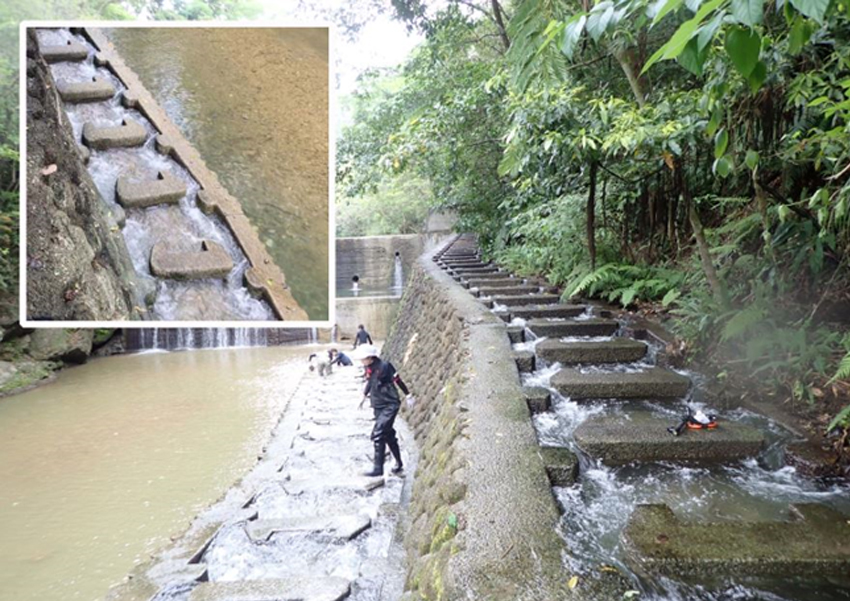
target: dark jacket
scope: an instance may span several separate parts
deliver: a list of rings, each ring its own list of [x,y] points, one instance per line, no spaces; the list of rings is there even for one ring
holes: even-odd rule
[[[366,383],[363,394],[370,397],[371,404],[375,409],[391,405],[399,405],[400,401],[396,385],[400,388],[405,395],[409,394],[409,390],[399,376],[391,363],[376,358],[366,369]]]
[[[356,347],[361,344],[373,344],[371,337],[368,332],[363,329],[359,329],[356,335],[354,347]]]

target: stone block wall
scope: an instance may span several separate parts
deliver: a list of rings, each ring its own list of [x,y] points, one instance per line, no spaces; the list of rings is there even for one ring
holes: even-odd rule
[[[555,531],[558,516],[521,389],[504,324],[438,269],[428,258],[421,258],[410,275],[395,325],[383,349],[383,356],[392,361],[418,400],[415,405],[402,411],[414,434],[420,451],[405,537],[408,569],[404,599],[446,600],[476,598],[490,601],[561,598],[563,577],[561,562],[562,543]]]

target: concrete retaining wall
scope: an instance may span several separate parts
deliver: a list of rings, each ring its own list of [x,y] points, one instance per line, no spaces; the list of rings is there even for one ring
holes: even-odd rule
[[[338,290],[351,288],[353,275],[359,275],[361,288],[371,289],[386,289],[388,292],[393,283],[395,253],[399,252],[402,262],[405,281],[417,259],[425,251],[435,247],[445,234],[412,234],[410,235],[397,235],[336,238],[336,285]]]
[[[374,340],[385,340],[398,313],[401,298],[395,297],[365,297],[361,298],[336,298],[336,316],[337,332],[340,337],[347,338],[353,338],[359,324],[363,324]]]
[[[486,599],[490,601],[564,598],[567,593],[561,559],[563,544],[555,531],[558,515],[521,388],[504,324],[437,268],[427,256],[416,263],[403,298],[397,321],[382,353],[393,362],[418,399],[414,408],[405,408],[405,417],[414,431],[420,453],[405,542],[408,564],[405,599]]]

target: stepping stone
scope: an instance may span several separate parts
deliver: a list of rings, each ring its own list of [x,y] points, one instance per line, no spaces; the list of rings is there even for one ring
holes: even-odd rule
[[[478,287],[476,288],[478,295],[491,297],[506,296],[515,296],[539,293],[539,286],[523,285],[512,285],[514,286],[482,287]]]
[[[563,364],[596,363],[625,363],[637,361],[644,357],[647,351],[647,344],[627,338],[616,338],[608,341],[591,341],[563,342],[559,340],[545,340],[539,343],[535,348],[537,355],[542,359]]]
[[[539,318],[540,312],[536,312],[533,316],[537,319],[528,320],[525,326],[536,335],[551,338],[571,336],[611,336],[619,329],[619,322],[607,319],[594,319],[562,321],[548,321]],[[513,317],[525,317],[529,312],[521,313],[522,309],[511,310]],[[572,307],[573,316],[580,309],[584,311],[584,307]],[[568,313],[569,309],[563,312]]]
[[[169,279],[184,280],[227,277],[233,268],[233,261],[227,251],[219,244],[210,240],[203,240],[199,252],[173,252],[166,249],[164,243],[155,244],[151,253],[150,264],[152,274],[158,277]]]
[[[583,423],[575,430],[574,437],[576,443],[584,452],[608,465],[620,465],[638,461],[668,461],[698,463],[713,463],[734,461],[757,455],[763,449],[765,442],[764,434],[756,428],[733,421],[720,420],[717,428],[702,430],[685,430],[678,436],[673,436],[667,431],[667,427],[677,425],[678,420],[653,415],[647,412],[633,412],[626,415],[615,415],[592,418]]]
[[[517,367],[520,373],[530,373],[534,371],[535,367],[535,354],[531,351],[515,351],[513,354]]]
[[[187,187],[183,181],[168,172],[159,171],[156,180],[135,181],[129,176],[123,175],[118,178],[116,186],[116,196],[119,203],[126,208],[145,208],[161,204],[176,204],[186,195]]]
[[[88,56],[88,48],[80,42],[69,40],[66,44],[60,45],[52,45],[40,46],[40,52],[47,63],[68,62],[79,62],[85,60]]]
[[[484,301],[488,306],[492,307],[494,303],[511,307],[522,305],[548,305],[557,304],[560,300],[559,295],[543,294],[525,294],[516,296],[495,296],[490,298],[489,301]]]
[[[193,589],[189,597],[189,601],[340,601],[348,597],[351,591],[349,581],[335,577],[307,577],[301,578],[292,577],[280,579],[269,579],[231,582],[203,582]]]
[[[680,521],[666,504],[638,505],[622,534],[628,552],[626,561],[654,574],[695,577],[730,576],[819,576],[828,575],[845,576],[850,573],[850,522],[846,516],[827,507],[815,504],[792,504],[790,514],[795,520],[788,522],[748,522],[694,523]]]
[[[497,274],[500,276],[492,279],[484,278],[480,279],[476,278],[466,280],[469,286],[470,287],[480,288],[485,287],[516,287],[525,285],[523,279],[511,277],[510,274],[505,274],[507,277]]]
[[[536,414],[551,411],[551,392],[547,389],[543,387],[523,387],[522,391],[531,414]]]
[[[579,464],[578,459],[574,453],[567,448],[559,447],[540,447],[539,451],[543,461],[551,486],[556,487],[568,487],[574,485],[577,480],[579,468]]]
[[[288,518],[284,519],[261,519],[246,523],[245,531],[253,542],[267,542],[275,533],[321,533],[331,540],[351,540],[363,532],[371,526],[371,519],[364,515],[349,515],[345,516],[315,517]]]
[[[589,399],[640,399],[644,398],[665,399],[677,399],[683,397],[690,389],[690,379],[667,369],[654,367],[640,372],[610,372],[598,371],[583,373],[573,368],[565,368],[554,374],[550,380],[551,385],[563,395],[575,401]]]
[[[83,141],[86,146],[98,150],[103,150],[115,148],[133,147],[143,145],[147,137],[147,132],[141,124],[131,119],[124,119],[120,126],[98,126],[92,123],[85,123],[83,130]]]
[[[115,93],[115,88],[110,82],[94,76],[90,82],[68,83],[63,81],[57,82],[57,87],[62,100],[69,103],[74,103],[97,102],[111,99]]]
[[[385,486],[385,479],[381,477],[353,476],[346,479],[338,479],[331,481],[325,478],[303,479],[291,479],[281,480],[280,483],[289,495],[297,495],[309,492],[317,492],[344,489],[349,489],[359,492],[369,492],[381,487]]]
[[[508,326],[506,329],[510,342],[513,344],[524,342],[524,328],[520,326]]]

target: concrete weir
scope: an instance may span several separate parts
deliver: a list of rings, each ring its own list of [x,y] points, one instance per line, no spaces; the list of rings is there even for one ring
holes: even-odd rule
[[[41,45],[41,53],[47,62],[86,61],[92,51],[94,67],[107,71],[121,87],[119,105],[147,123],[141,123],[128,116],[119,123],[85,122],[82,128],[82,143],[92,151],[139,147],[152,138],[155,149],[172,160],[198,185],[199,191],[187,200],[187,184],[170,173],[161,171],[155,180],[146,180],[132,171],[121,173],[116,184],[115,199],[124,209],[131,210],[184,203],[194,204],[223,224],[228,232],[228,250],[205,241],[201,252],[167,252],[158,246],[153,248],[150,263],[154,277],[185,279],[225,277],[225,262],[222,253],[226,254],[230,272],[243,263],[242,252],[247,263],[241,283],[256,297],[263,299],[271,309],[262,308],[281,320],[307,320],[308,316],[293,297],[282,271],[274,262],[236,199],[228,193],[187,140],[141,83],[138,77],[124,62],[101,28],[86,27],[70,30],[79,37],[65,45]],[[64,102],[69,104],[110,100],[115,94],[114,84],[96,76],[92,81],[63,81],[57,86]],[[115,217],[118,223],[124,223],[123,218]],[[91,49],[81,42],[84,37]]]

